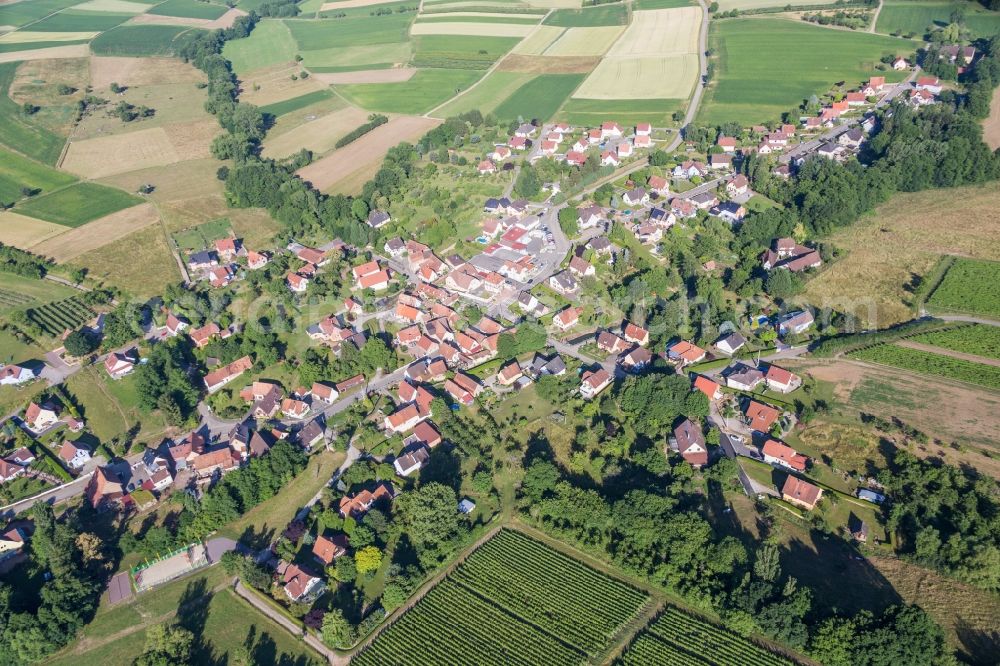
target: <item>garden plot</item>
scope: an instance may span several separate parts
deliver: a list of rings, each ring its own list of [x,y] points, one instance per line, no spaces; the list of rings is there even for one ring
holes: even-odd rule
[[[606,56],[575,93],[573,98],[586,99],[682,99],[689,96],[699,76],[698,43],[702,9],[696,7],[673,8],[633,12],[631,23],[609,49]],[[579,28],[575,30],[604,30],[605,28]]]
[[[61,167],[67,171],[92,178],[98,178],[139,169],[165,165],[187,160],[206,158],[210,156],[210,141],[221,130],[213,119],[188,123],[181,123],[110,136],[71,142]]]
[[[366,122],[369,113],[355,107],[347,107],[301,125],[281,134],[274,136],[269,135],[265,141],[263,154],[267,157],[278,158],[286,157],[306,148],[316,154],[322,154],[332,150],[339,139]]]
[[[411,28],[411,35],[466,35],[488,37],[525,37],[533,31],[535,26],[531,24],[458,22],[423,22],[414,24]]]
[[[613,46],[622,34],[624,29],[622,26],[606,26],[604,27],[580,27],[568,29],[541,53],[545,56],[602,56]]]

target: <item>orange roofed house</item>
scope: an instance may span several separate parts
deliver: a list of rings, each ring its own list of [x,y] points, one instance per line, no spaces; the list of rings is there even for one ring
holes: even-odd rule
[[[704,359],[706,355],[706,351],[695,345],[686,341],[680,341],[668,348],[668,358],[677,362],[682,366],[698,362]]]
[[[769,432],[771,427],[778,420],[780,413],[777,409],[765,404],[750,400],[744,411],[745,420],[752,429],[764,433]]]
[[[782,499],[785,501],[811,511],[822,497],[823,493],[822,489],[808,482],[793,476],[789,475],[786,480],[782,488]]]
[[[800,454],[794,449],[773,439],[768,439],[762,448],[763,459],[766,463],[779,466],[800,472],[805,472],[808,461],[808,457]]]
[[[345,518],[349,516],[359,520],[378,502],[382,501],[391,502],[395,495],[392,486],[386,481],[376,486],[373,492],[365,489],[353,496],[345,496],[340,500],[339,509],[341,517]]]

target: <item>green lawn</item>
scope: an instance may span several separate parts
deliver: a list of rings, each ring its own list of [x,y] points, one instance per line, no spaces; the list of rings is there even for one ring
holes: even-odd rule
[[[123,25],[98,35],[91,43],[91,51],[97,55],[138,57],[153,56],[172,56],[185,43],[186,39],[197,35],[201,30],[180,26],[158,25]]]
[[[482,72],[473,70],[451,69],[428,69],[418,71],[409,81],[401,83],[377,84],[357,84],[338,86],[337,90],[355,104],[367,110],[416,114],[423,113],[467,88],[481,76]]]
[[[54,165],[58,159],[66,138],[30,121],[30,117],[24,115],[22,108],[9,97],[8,92],[19,63],[0,63],[0,143],[27,156],[49,165]],[[6,15],[3,20],[7,20]]]
[[[285,22],[300,50],[305,51],[322,49],[331,47],[358,46],[395,43],[407,41],[407,31],[413,15],[401,14],[351,19],[307,20],[286,20]]]
[[[194,0],[168,0],[151,8],[147,13],[151,14],[213,20],[219,18],[228,11],[227,6]]]
[[[461,35],[424,35],[413,38],[414,52],[413,63],[418,66],[429,67],[444,67],[488,69],[490,65],[511,50],[521,39],[514,37],[481,37]]]
[[[549,25],[565,27],[590,27],[624,25],[626,21],[626,13],[624,4],[615,4],[579,9],[559,9],[555,11],[544,21],[544,25]]]
[[[13,202],[22,197],[21,187],[27,187],[39,190],[43,193],[75,182],[76,178],[69,174],[61,172],[38,163],[6,150],[0,149],[0,202]]]
[[[581,74],[547,74],[538,76],[517,90],[494,110],[498,119],[503,120],[529,119],[548,120],[560,107],[587,75]]]
[[[30,30],[34,32],[63,32],[104,31],[112,28],[132,18],[131,14],[121,14],[74,10],[65,10],[47,17],[30,26]],[[6,20],[5,13],[0,13],[0,19]],[[22,45],[24,49],[35,45]]]
[[[140,198],[120,190],[93,183],[86,182],[75,184],[55,192],[32,199],[17,208],[18,212],[28,216],[71,227],[76,227],[109,214],[143,202]]]
[[[310,105],[335,97],[334,93],[327,89],[321,89],[280,102],[260,107],[260,110],[264,113],[270,114],[276,117],[288,113],[300,110]]]
[[[227,41],[223,50],[224,57],[231,61],[234,72],[241,74],[281,63],[292,61],[297,51],[297,46],[289,30],[281,20],[264,19],[259,22],[248,38]]]
[[[837,30],[777,19],[737,19],[713,22],[710,35],[711,47],[715,49],[715,80],[708,88],[700,108],[699,123],[714,125],[732,121],[746,125],[780,118],[781,114],[794,108],[811,95],[825,93],[835,82],[844,81],[856,86],[876,72],[875,65],[882,55],[913,51],[915,44],[888,37]],[[886,72],[886,80],[897,81],[905,77],[905,72]]]
[[[555,116],[555,120],[563,120],[572,124],[595,126],[608,119],[612,119],[624,125],[633,125],[637,122],[650,122],[657,126],[669,126],[674,124],[670,116],[676,111],[683,111],[686,105],[686,100],[607,100],[576,99],[570,98]]]
[[[973,37],[987,38],[1000,32],[1000,13],[988,10],[978,3],[972,2],[958,2],[908,1],[890,0],[885,2],[879,14],[876,29],[880,33],[912,34],[919,38],[923,37],[931,26],[943,26],[949,23],[952,12],[958,9],[965,13],[965,23]]]

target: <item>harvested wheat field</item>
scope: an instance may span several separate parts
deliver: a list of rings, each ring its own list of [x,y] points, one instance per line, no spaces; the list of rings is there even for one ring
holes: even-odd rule
[[[684,99],[688,97],[697,81],[700,62],[695,54],[677,56],[604,58],[574,94],[573,98],[590,99]]]
[[[282,134],[268,136],[265,140],[263,154],[267,157],[280,158],[289,156],[304,148],[311,150],[315,154],[322,154],[334,149],[336,141],[368,120],[369,113],[355,107],[348,107],[331,113],[296,127]]]
[[[386,124],[379,127],[343,148],[301,169],[297,172],[300,177],[310,182],[318,189],[340,192],[337,186],[339,182],[347,180],[354,182],[363,174],[373,175],[377,170],[387,150],[401,142],[414,140],[442,122],[440,120],[414,116],[401,116],[392,119]]]
[[[676,54],[697,53],[698,41],[702,11],[698,6],[671,9],[640,11],[634,12],[631,22],[616,44],[608,52],[608,56],[647,56]]]
[[[535,26],[531,24],[456,22],[427,22],[413,24],[410,29],[410,35],[462,35],[488,37],[525,37],[534,30]]]
[[[217,19],[203,19],[187,17],[180,17],[151,14],[140,14],[129,20],[126,24],[186,26],[210,30],[230,28],[238,17],[246,15],[244,11],[233,8]]]
[[[600,63],[600,56],[563,56],[559,57],[543,56],[509,55],[497,66],[497,71],[543,74],[547,73],[556,74],[589,73]]]
[[[61,166],[66,171],[90,178],[98,178],[140,169],[171,164],[188,160],[208,158],[210,154],[209,146],[213,137],[222,131],[213,119],[146,129],[117,135],[70,142]]]
[[[801,300],[819,308],[828,307],[853,313],[860,318],[864,327],[881,328],[913,318],[913,312],[907,303],[911,296],[906,287],[915,277],[926,275],[943,253],[989,260],[1000,260],[1000,237],[997,233],[996,211],[1000,208],[1000,183],[993,182],[974,187],[956,188],[943,198],[940,191],[896,195],[889,201],[851,226],[837,231],[827,239],[831,245],[845,250],[844,256],[820,270],[819,274],[808,280]]]
[[[90,61],[90,75],[91,85],[96,89],[108,89],[113,81],[125,87],[151,85],[185,83],[195,83],[207,81],[205,74],[191,65],[174,58],[154,58],[150,57],[140,58],[104,56],[91,56]]]
[[[385,83],[399,83],[407,81],[418,71],[414,68],[399,67],[399,68],[365,70],[331,73],[316,73],[312,77],[326,84]]]
[[[221,198],[224,184],[215,176],[222,163],[212,158],[198,160],[193,160],[131,171],[102,178],[99,182],[134,193],[142,184],[152,184],[155,189],[147,198],[161,205],[203,197],[215,196]]]
[[[297,97],[326,88],[323,82],[318,75],[313,75],[304,79],[297,76],[295,80],[291,78],[303,70],[300,63],[283,63],[277,65],[253,71],[240,77],[240,101],[260,106],[265,106]]]
[[[66,226],[45,221],[21,215],[12,211],[0,212],[0,243],[11,245],[24,249],[29,248],[47,239],[67,231]]]
[[[555,41],[562,35],[566,28],[556,26],[537,25],[530,34],[523,39],[512,51],[513,54],[532,55],[540,55]]]
[[[61,58],[80,58],[89,56],[89,45],[85,44],[70,45],[50,47],[35,49],[28,49],[24,50],[0,53],[0,63],[14,62],[30,60]]]
[[[991,101],[989,117],[983,123],[984,140],[991,149],[995,150],[1000,147],[1000,89],[995,90]]]
[[[33,252],[52,258],[58,262],[69,261],[85,253],[102,247],[158,222],[159,218],[155,205],[148,203],[144,203],[117,212],[48,239],[32,247]]]
[[[605,26],[603,27],[577,27],[568,29],[541,53],[545,56],[597,56],[604,55],[612,46],[623,32],[624,28],[620,26]]]
[[[0,36],[0,44],[26,44],[46,42],[63,42],[89,40],[93,38],[100,33],[92,31],[64,32],[48,32],[40,31],[36,32],[24,31],[16,31]]]

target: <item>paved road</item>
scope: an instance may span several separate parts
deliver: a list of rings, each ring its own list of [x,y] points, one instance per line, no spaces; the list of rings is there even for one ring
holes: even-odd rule
[[[92,471],[69,483],[52,488],[36,496],[19,501],[5,507],[0,508],[0,517],[7,519],[24,512],[28,510],[37,503],[41,502],[54,505],[81,495],[85,490],[93,473]]]

